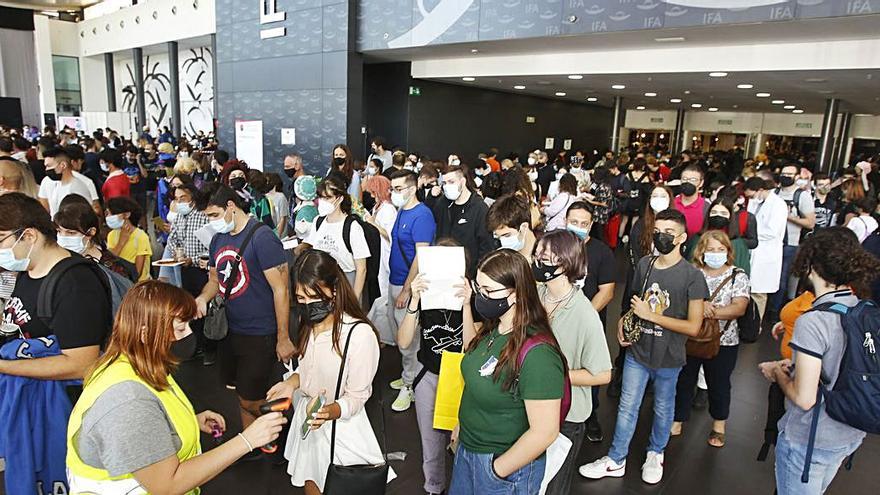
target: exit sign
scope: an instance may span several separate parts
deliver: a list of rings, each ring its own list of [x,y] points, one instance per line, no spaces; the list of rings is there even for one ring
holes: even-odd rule
[[[412,96],[420,96],[421,92],[420,88],[415,86],[410,86],[409,89],[409,95]]]
[[[728,125],[728,126],[733,124],[733,120],[731,119],[719,119],[718,121],[718,125]]]
[[[664,122],[664,118],[662,117],[651,117],[650,120],[651,123],[662,123]]]
[[[795,125],[796,128],[807,129],[812,129],[813,124],[810,122],[797,122]]]

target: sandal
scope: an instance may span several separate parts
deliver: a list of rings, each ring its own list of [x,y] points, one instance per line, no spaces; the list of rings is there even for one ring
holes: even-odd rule
[[[708,439],[708,444],[713,447],[720,448],[724,447],[725,443],[725,433],[718,432],[714,430],[710,432]],[[713,443],[714,440],[717,444]]]

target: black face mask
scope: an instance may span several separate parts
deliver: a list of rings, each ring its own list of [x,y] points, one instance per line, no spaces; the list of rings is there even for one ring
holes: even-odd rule
[[[321,322],[329,316],[334,311],[334,303],[331,301],[325,301],[321,300],[305,304],[299,304],[301,310],[308,321],[313,324]]]
[[[562,272],[556,274],[556,272],[560,267],[560,265],[546,265],[538,260],[534,260],[532,267],[532,270],[534,277],[537,282],[548,282],[562,275]]]
[[[170,350],[171,354],[181,361],[186,361],[190,359],[195,355],[197,347],[197,339],[195,333],[190,333],[189,335],[172,343]]]
[[[485,320],[495,320],[507,312],[511,307],[511,306],[506,297],[499,299],[490,299],[477,292],[475,295],[475,308],[478,314]]]
[[[710,215],[708,219],[708,228],[714,230],[721,230],[727,228],[729,224],[729,219],[721,215]]]
[[[664,255],[671,253],[675,248],[675,236],[664,232],[655,232],[653,235],[653,240],[654,246],[657,250],[659,252]]]
[[[59,173],[54,169],[46,169],[45,174],[50,180],[57,181],[61,180],[61,174]]]
[[[246,184],[246,180],[241,177],[237,177],[229,180],[229,185],[235,190],[240,191],[244,188]]]
[[[426,188],[421,188],[416,190],[416,197],[420,202],[424,202],[426,197],[427,193],[430,189]]]
[[[781,187],[788,187],[792,186],[795,182],[795,178],[794,177],[786,176],[780,176],[779,180]]]
[[[345,158],[335,157],[334,159],[333,157],[333,162],[334,166],[338,167],[342,166],[345,162]]]
[[[296,175],[297,171],[295,169],[291,168],[289,169],[284,169],[284,172],[287,177],[292,178]]]
[[[362,205],[368,212],[372,212],[372,211],[376,204],[375,198],[368,192],[364,191],[362,194]]]
[[[689,182],[683,182],[680,187],[680,192],[685,196],[689,197],[693,195],[698,191],[695,185]]]

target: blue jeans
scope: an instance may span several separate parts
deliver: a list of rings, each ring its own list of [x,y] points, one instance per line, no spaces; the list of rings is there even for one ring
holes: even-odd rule
[[[482,454],[469,451],[460,444],[455,456],[452,478],[448,495],[532,495],[538,493],[544,476],[545,466],[545,456],[536,459],[503,479],[498,477],[494,472],[492,465],[494,454]]]
[[[788,285],[791,268],[799,246],[792,246],[784,245],[782,253],[782,267],[780,277],[779,290],[770,296],[768,304],[771,311],[774,315],[777,315],[788,299]]]
[[[862,444],[861,440],[853,444],[844,445],[834,450],[814,448],[812,456],[808,483],[803,483],[801,479],[804,467],[807,445],[790,442],[784,432],[780,432],[775,449],[775,470],[777,491],[778,495],[817,495],[825,492],[835,476],[843,460],[857,449]]]
[[[654,380],[654,418],[648,448],[649,452],[663,453],[669,439],[674,416],[677,379],[681,368],[666,368],[652,369],[644,366],[635,360],[631,353],[627,353],[624,364],[621,394],[613,440],[608,456],[617,463],[623,462],[628,454],[629,445],[634,434],[644,393],[649,379]]]

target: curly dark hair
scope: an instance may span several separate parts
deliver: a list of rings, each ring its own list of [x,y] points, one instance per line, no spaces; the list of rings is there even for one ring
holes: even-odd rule
[[[811,270],[827,282],[837,286],[850,286],[859,297],[871,297],[870,285],[880,273],[880,260],[862,248],[855,234],[847,227],[830,227],[819,230],[802,241],[792,266],[793,273],[801,277],[807,277]]]

